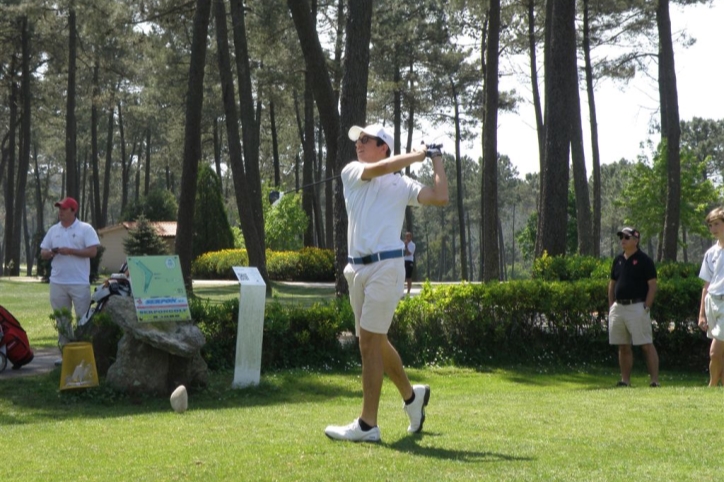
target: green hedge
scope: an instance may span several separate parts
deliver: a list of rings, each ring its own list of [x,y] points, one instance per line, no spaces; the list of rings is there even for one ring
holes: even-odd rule
[[[472,366],[489,363],[532,363],[551,362],[577,365],[583,363],[615,363],[615,348],[608,344],[607,323],[608,315],[607,280],[580,280],[576,282],[550,282],[535,280],[505,283],[451,285],[434,288],[425,286],[420,296],[407,299],[399,306],[389,335],[406,363],[421,365],[454,364]],[[696,325],[702,282],[695,278],[673,278],[659,281],[656,300],[652,309],[654,324],[654,341],[663,368],[706,370],[709,342]]]
[[[580,367],[589,364],[617,366],[616,348],[608,344],[607,323],[607,279],[589,279],[570,282],[531,280],[502,283],[447,285],[434,288],[426,284],[419,296],[406,299],[398,307],[389,335],[406,364],[414,366],[437,365],[483,366],[493,364],[571,365]],[[348,302],[345,298],[333,304],[317,305],[311,308],[290,307],[276,303],[268,304],[266,309],[263,348],[263,369],[299,367],[339,367],[359,362],[356,343],[340,343],[354,331],[354,319]],[[656,301],[652,309],[654,324],[654,340],[663,369],[706,371],[708,364],[708,340],[696,325],[702,282],[693,276],[659,280]],[[230,368],[234,364],[238,300],[216,305],[191,300],[192,315],[208,338],[203,352],[211,369]],[[636,354],[637,363],[643,363],[643,357]]]
[[[338,368],[347,366],[352,363],[358,363],[357,347],[356,343],[340,343],[341,336],[354,332],[354,318],[348,300],[340,300],[334,303],[316,304],[311,307],[287,306],[275,302],[267,304],[264,320],[262,355],[262,366],[264,370],[274,369],[311,367],[320,368]],[[201,352],[211,370],[229,369],[234,367],[236,346],[239,300],[231,300],[218,305],[194,298],[189,301],[192,317],[205,335],[207,342]]]
[[[334,251],[316,248],[304,248],[298,251],[284,251],[278,252],[266,250],[267,268],[270,279],[284,281],[302,281],[317,282],[334,281]],[[237,266],[248,266],[249,262],[245,248],[205,253],[192,262],[192,275],[194,279],[235,279],[232,267]]]

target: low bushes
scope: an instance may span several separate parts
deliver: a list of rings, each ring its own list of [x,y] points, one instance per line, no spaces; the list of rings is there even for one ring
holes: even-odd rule
[[[616,363],[615,348],[608,344],[607,322],[608,318],[607,280],[581,280],[574,282],[548,282],[533,280],[506,283],[453,285],[434,288],[425,286],[420,296],[408,299],[399,305],[389,335],[406,363],[417,365],[455,364],[469,366],[493,363],[560,363],[576,365],[590,363]],[[654,321],[654,343],[658,350],[662,368],[704,370],[708,363],[708,341],[696,325],[702,284],[696,278],[673,278],[659,281],[656,299],[651,314]]]
[[[306,281],[313,282],[334,281],[334,251],[316,248],[304,248],[298,251],[266,251],[267,263],[267,269],[270,279],[284,281]],[[249,262],[247,253],[244,248],[205,253],[192,262],[192,276],[196,279],[235,279],[232,267],[237,266],[248,266]]]
[[[607,279],[587,279],[573,282],[531,280],[502,283],[449,285],[432,288],[429,284],[424,287],[420,296],[406,299],[398,307],[389,335],[406,364],[415,366],[452,364],[464,366],[477,366],[495,364],[568,364],[572,365],[601,364],[617,366],[616,349],[608,344],[607,321]],[[342,343],[354,330],[354,319],[347,299],[310,308],[285,306],[277,303],[268,304],[266,309],[263,348],[263,369],[302,367],[324,368],[345,366],[358,362],[356,343]],[[676,277],[659,280],[657,296],[651,314],[654,321],[654,342],[658,350],[662,368],[704,371],[708,365],[708,340],[696,325],[702,283],[696,277]],[[216,305],[191,300],[192,315],[207,336],[204,354],[211,368],[230,368],[234,364],[238,300]],[[637,363],[643,363],[641,355],[636,354]]]
[[[354,331],[354,319],[348,300],[339,300],[335,303],[317,304],[309,308],[300,306],[285,306],[276,302],[267,304],[265,314],[262,353],[262,366],[264,370],[299,367],[336,368],[344,367],[358,360],[356,344],[341,343],[342,336]],[[218,305],[193,298],[189,300],[192,317],[208,339],[202,353],[211,370],[234,368],[237,331],[239,300],[230,300]]]

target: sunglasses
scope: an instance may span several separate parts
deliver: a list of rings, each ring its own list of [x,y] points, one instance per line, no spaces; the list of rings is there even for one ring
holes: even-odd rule
[[[362,144],[366,144],[371,140],[375,140],[378,138],[369,136],[364,135],[357,139]]]

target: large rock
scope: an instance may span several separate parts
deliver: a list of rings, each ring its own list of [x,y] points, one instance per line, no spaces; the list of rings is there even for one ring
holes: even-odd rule
[[[136,394],[167,395],[179,385],[185,385],[189,390],[203,388],[208,384],[208,367],[199,353],[190,358],[175,356],[144,343],[134,338],[130,333],[126,333],[119,342],[116,360],[109,368],[105,381],[116,390]]]
[[[115,389],[129,393],[140,394],[167,395],[180,385],[185,385],[190,390],[205,387],[208,383],[208,368],[200,353],[200,349],[205,343],[205,338],[198,327],[189,322],[183,323],[170,322],[138,323],[132,297],[111,296],[104,309],[114,323],[121,327],[124,333],[118,344],[114,362],[107,371],[106,382]]]
[[[137,339],[166,352],[183,357],[192,357],[205,345],[205,337],[196,325],[190,322],[163,322],[139,323],[132,297],[111,296],[104,309],[115,323],[119,325],[126,333],[130,333]]]

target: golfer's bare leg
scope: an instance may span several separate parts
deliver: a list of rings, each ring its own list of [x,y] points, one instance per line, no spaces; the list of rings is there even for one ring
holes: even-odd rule
[[[630,378],[633,365],[633,353],[631,345],[619,345],[618,355],[620,368],[621,372],[621,380],[626,383],[630,385]]]
[[[371,426],[377,425],[377,418],[382,385],[384,374],[383,349],[383,345],[386,341],[386,335],[382,334],[373,333],[361,328],[360,331],[359,344],[362,361],[363,408],[360,418]]]
[[[385,339],[382,344],[382,350],[384,370],[390,379],[395,385],[402,396],[403,400],[408,400],[412,395],[413,389],[408,377],[404,369],[401,358],[396,350],[385,335]]]
[[[407,282],[407,293],[408,297],[410,295],[411,287],[412,282],[411,279],[408,279]]]
[[[711,344],[710,351],[710,361],[709,365],[710,375],[709,387],[716,387],[721,379],[724,384],[724,342],[719,340],[714,339]]]
[[[658,383],[659,367],[659,360],[658,356],[657,351],[653,344],[647,344],[641,346],[642,350],[644,354],[650,378],[650,383]]]

